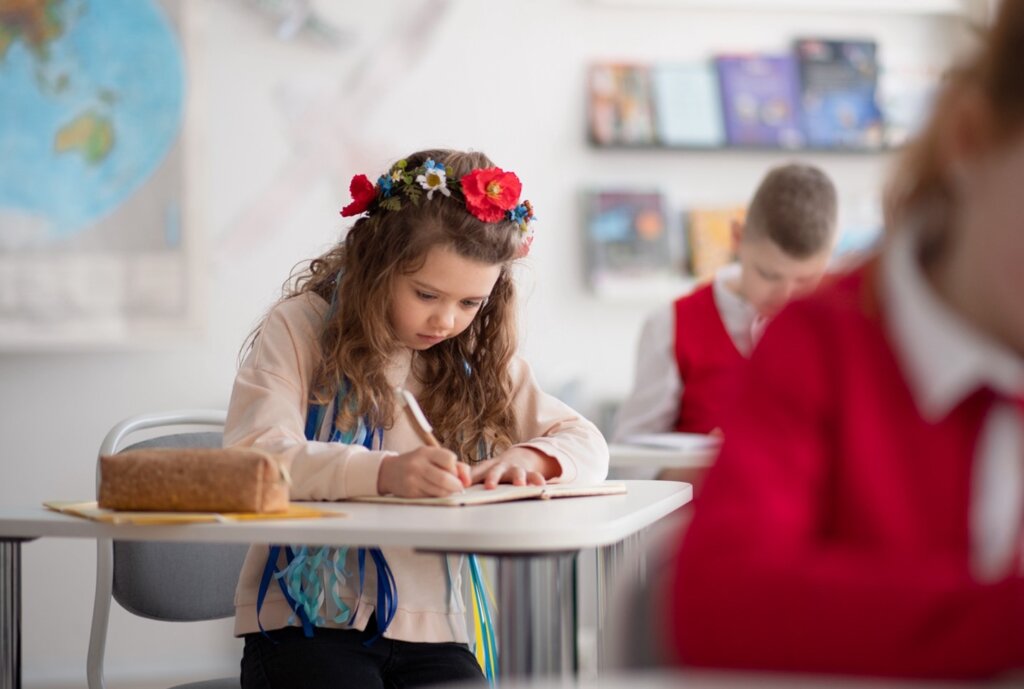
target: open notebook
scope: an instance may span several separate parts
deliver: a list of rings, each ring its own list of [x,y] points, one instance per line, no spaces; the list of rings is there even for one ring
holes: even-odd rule
[[[228,522],[237,521],[289,519],[305,519],[327,517],[342,517],[346,516],[343,512],[302,505],[291,504],[286,512],[276,513],[237,513],[181,512],[133,511],[112,510],[98,507],[97,501],[77,502],[48,501],[43,503],[45,507],[55,511],[106,523],[121,524],[127,523],[145,525]]]
[[[626,493],[626,487],[624,483],[606,482],[595,485],[568,485],[551,484],[540,486],[515,486],[503,484],[489,490],[479,484],[472,486],[461,493],[439,498],[404,498],[393,496],[378,496],[350,498],[350,501],[455,507],[486,504],[531,499],[545,499],[613,495]]]

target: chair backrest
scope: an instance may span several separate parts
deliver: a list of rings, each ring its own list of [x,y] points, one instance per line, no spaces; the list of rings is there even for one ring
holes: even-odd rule
[[[97,544],[97,572],[93,619],[87,667],[89,689],[104,689],[103,664],[111,597],[132,614],[152,619],[168,621],[194,621],[218,619],[234,615],[233,598],[239,572],[249,546],[243,544],[165,543],[100,540]],[[162,435],[124,447],[124,440],[132,433],[146,429],[202,425],[223,426],[225,415],[224,411],[192,410],[136,416],[119,423],[108,433],[101,446],[100,455],[147,447],[222,447],[222,432],[193,432]],[[237,680],[225,680],[232,686],[237,686]],[[97,462],[97,487],[100,479]]]

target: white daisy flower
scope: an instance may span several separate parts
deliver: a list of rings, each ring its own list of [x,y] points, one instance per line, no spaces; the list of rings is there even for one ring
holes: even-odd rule
[[[429,159],[424,165],[424,172],[415,178],[422,188],[427,190],[427,198],[429,201],[436,190],[445,196],[451,197],[451,193],[447,186],[446,173],[444,167],[435,163]]]

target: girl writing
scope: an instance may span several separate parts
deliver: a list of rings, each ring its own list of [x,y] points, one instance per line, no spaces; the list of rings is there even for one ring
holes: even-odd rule
[[[408,155],[374,182],[359,174],[351,183],[353,199],[341,215],[360,216],[337,246],[311,262],[259,326],[234,384],[225,432],[225,446],[255,447],[277,454],[290,474],[292,500],[332,500],[386,494],[407,497],[444,496],[476,483],[596,482],[607,474],[608,448],[596,427],[538,387],[527,364],[516,356],[514,261],[529,251],[533,208],[520,200],[520,181],[478,153],[435,150]],[[467,644],[457,559],[391,547],[370,550],[253,546],[243,567],[236,596],[236,634],[244,636],[242,687],[409,687],[483,676]],[[442,447],[424,447],[410,423],[396,409],[394,390],[399,385],[418,397]]]

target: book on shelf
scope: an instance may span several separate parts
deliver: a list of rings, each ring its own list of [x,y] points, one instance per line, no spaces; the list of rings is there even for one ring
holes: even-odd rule
[[[472,486],[459,493],[443,497],[403,498],[390,495],[353,498],[349,501],[411,505],[455,507],[490,504],[531,499],[551,499],[625,494],[627,490],[625,484],[613,482],[604,482],[596,485],[549,484],[541,486],[532,485],[518,486],[503,484],[487,490],[480,484]]]
[[[591,66],[589,73],[589,114],[591,140],[600,145],[649,145],[655,142],[654,120],[652,115],[650,74],[647,66],[623,64],[600,64]]]
[[[666,146],[714,148],[724,146],[725,140],[718,80],[713,65],[708,61],[698,63],[657,65],[651,69],[652,92],[657,138],[659,143]]]
[[[721,55],[715,58],[721,94],[723,116],[727,142],[730,146],[793,149],[802,147],[805,142],[799,119],[799,88],[796,61],[792,54],[746,54],[742,55]]]
[[[745,206],[730,206],[726,207],[695,207],[688,210],[686,220],[689,270],[699,280],[710,279],[719,268],[736,260],[734,233],[734,225],[744,222],[746,211]]]
[[[599,190],[584,192],[585,218],[584,228],[587,247],[589,282],[596,293],[607,295],[621,295],[631,293],[648,294],[657,293],[662,286],[667,293],[683,281],[680,261],[676,258],[679,250],[670,239],[663,197],[659,191],[635,190]]]
[[[878,102],[878,67],[876,42],[869,40],[830,40],[815,38],[803,38],[795,41],[794,47],[800,73],[802,122],[807,145],[815,148],[836,149],[879,150],[884,144],[884,120]]]

